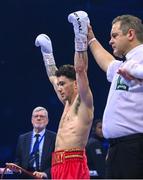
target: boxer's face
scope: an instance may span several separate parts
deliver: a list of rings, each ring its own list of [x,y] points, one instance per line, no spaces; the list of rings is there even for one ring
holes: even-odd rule
[[[57,78],[57,83],[58,89],[57,87],[59,95],[61,100],[64,102],[67,100],[70,101],[70,100],[73,96],[75,91],[75,81],[68,78],[64,76],[61,76]]]

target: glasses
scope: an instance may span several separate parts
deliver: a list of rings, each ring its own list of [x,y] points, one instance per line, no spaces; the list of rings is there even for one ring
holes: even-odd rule
[[[47,117],[44,115],[33,115],[33,118],[38,118],[39,116],[42,120],[43,119]]]

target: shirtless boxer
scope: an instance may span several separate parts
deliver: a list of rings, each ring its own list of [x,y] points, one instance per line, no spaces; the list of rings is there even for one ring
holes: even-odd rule
[[[57,135],[55,147],[55,151],[52,158],[52,179],[89,179],[89,170],[87,166],[87,162],[85,154],[85,147],[87,142],[93,119],[94,110],[93,101],[93,97],[90,89],[88,80],[87,75],[88,59],[87,54],[87,25],[89,22],[87,13],[80,11],[71,14],[68,17],[69,22],[73,24],[74,28],[75,38],[75,45],[74,66],[70,65],[63,65],[57,69],[54,58],[53,54],[52,45],[50,38],[45,34],[41,34],[36,38],[35,43],[36,46],[40,46],[47,73],[50,81],[52,84],[60,100],[64,105],[64,110],[60,121],[58,130]]]

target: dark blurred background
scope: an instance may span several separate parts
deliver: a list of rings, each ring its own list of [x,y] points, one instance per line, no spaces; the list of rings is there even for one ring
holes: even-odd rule
[[[49,35],[53,43],[54,55],[56,60],[57,66],[68,63],[73,64],[74,40],[72,25],[68,23],[67,18],[68,14],[74,11],[83,10],[88,13],[95,33],[97,38],[108,51],[112,53],[112,50],[108,43],[110,39],[111,22],[115,16],[123,14],[133,14],[143,19],[143,0],[60,0],[62,1],[54,0],[0,0],[0,166],[4,166],[5,162],[9,162],[13,161],[18,136],[32,129],[31,122],[31,111],[37,106],[43,106],[48,108],[50,121],[47,128],[57,132],[58,125],[63,108],[63,107],[56,96],[52,87],[47,77],[46,72],[40,51],[40,49],[35,47],[34,43],[36,36],[42,33]],[[89,70],[88,72],[90,84],[94,96],[95,110],[95,118],[102,118],[102,116],[104,109],[110,84],[106,80],[105,72],[102,72],[96,64],[90,52],[89,53]]]

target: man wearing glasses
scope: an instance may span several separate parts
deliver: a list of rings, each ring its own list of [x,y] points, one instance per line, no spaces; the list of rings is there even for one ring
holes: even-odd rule
[[[33,173],[31,174],[37,177],[35,178],[46,178],[50,179],[51,177],[50,173],[51,163],[52,152],[54,151],[56,134],[52,131],[46,130],[46,127],[49,121],[48,117],[48,113],[46,109],[43,107],[36,107],[33,111],[31,120],[33,127],[33,131],[28,132],[19,136],[16,152],[15,164]],[[18,167],[11,163],[7,163],[8,167],[15,172],[20,172],[20,178],[29,178],[22,173],[21,169],[18,168]]]

